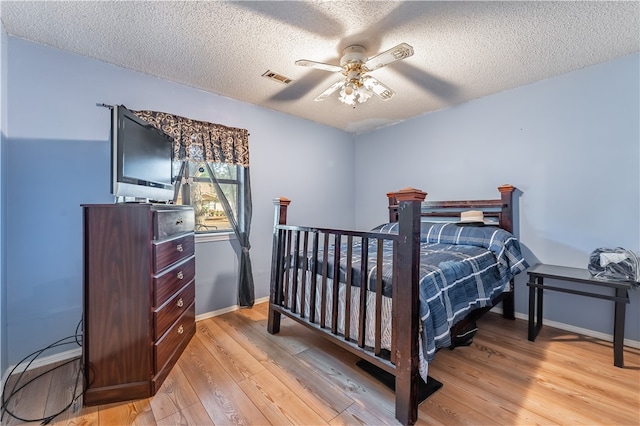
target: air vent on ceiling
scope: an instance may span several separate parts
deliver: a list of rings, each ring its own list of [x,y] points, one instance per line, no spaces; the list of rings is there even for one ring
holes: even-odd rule
[[[277,73],[270,70],[267,70],[266,72],[262,74],[262,76],[284,84],[288,84],[293,81],[292,79]]]

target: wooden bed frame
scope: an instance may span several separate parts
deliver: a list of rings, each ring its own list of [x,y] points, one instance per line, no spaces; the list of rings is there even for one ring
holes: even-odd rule
[[[486,218],[494,218],[499,226],[509,232],[513,232],[513,185],[499,186],[500,199],[485,200],[424,202],[427,193],[413,188],[407,188],[388,194],[390,222],[398,222],[398,235],[286,225],[289,200],[285,198],[274,199],[275,217],[268,326],[268,333],[275,334],[279,332],[282,314],[318,332],[340,346],[395,377],[395,415],[401,424],[413,424],[418,418],[418,386],[422,379],[418,371],[419,355],[418,341],[419,319],[419,278],[420,232],[422,218],[458,218],[461,210],[481,210]],[[327,301],[326,290],[328,273],[325,261],[322,270],[317,266],[322,258],[320,247],[336,246],[333,276],[338,276],[339,243],[347,239],[349,248],[354,238],[362,239],[363,259],[367,258],[366,247],[370,238],[378,241],[378,254],[382,249],[382,240],[394,240],[394,253],[391,325],[392,332],[390,352],[381,348],[381,311],[382,286],[378,285],[376,290],[375,335],[374,347],[365,346],[364,330],[365,322],[364,313],[358,317],[358,339],[350,339],[349,321],[345,321],[345,333],[339,333],[337,328],[338,308],[338,280],[333,280],[333,297]],[[509,292],[502,293],[492,301],[492,306],[472,311],[451,330],[454,337],[498,303],[503,301],[503,316],[514,320],[513,285],[512,279]],[[321,292],[321,316],[317,319],[314,308],[305,313],[305,285],[297,289],[298,278],[305,282],[308,266],[298,264],[307,261],[289,253],[311,253],[311,285],[308,296],[311,306],[315,306],[318,286]],[[351,312],[350,292],[351,284],[345,284],[347,293],[344,318],[350,318]],[[359,313],[366,312],[365,292],[360,292]],[[327,327],[326,303],[332,303],[331,325]],[[366,273],[361,273],[360,288],[366,288]],[[367,272],[367,262],[363,260],[361,271]],[[347,274],[353,269],[348,265]],[[382,282],[379,274],[377,282]]]

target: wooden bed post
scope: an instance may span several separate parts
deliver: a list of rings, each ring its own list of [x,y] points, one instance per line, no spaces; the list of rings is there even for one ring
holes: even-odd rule
[[[398,202],[395,196],[395,193],[392,192],[388,193],[387,192],[388,202],[389,218],[389,222],[398,222]]]
[[[513,200],[512,198],[515,187],[506,183],[505,185],[499,186],[498,189],[501,195],[502,208],[499,220],[499,226],[509,232],[513,233]]]
[[[421,211],[421,204],[427,194],[417,189],[411,188],[405,188],[393,194],[398,202],[399,235],[403,237],[398,244],[397,254],[396,283],[393,287],[393,313],[395,317],[394,331],[396,343],[396,369],[395,382],[396,404],[395,408],[396,418],[403,424],[413,424],[417,420],[418,404],[418,382],[420,378],[418,369],[419,357],[418,339],[419,321],[419,292],[418,288],[419,274]],[[396,332],[401,328],[402,332]]]
[[[513,233],[513,194],[515,187],[506,183],[505,185],[499,186],[498,189],[501,195],[502,208],[499,219],[499,226],[509,232]],[[507,319],[515,319],[514,292],[515,291],[514,280],[511,278],[510,285],[510,293],[502,300],[503,310],[503,317]]]
[[[273,200],[275,208],[273,237],[270,294],[270,303],[268,315],[268,325],[267,329],[270,334],[275,334],[279,332],[280,328],[281,313],[274,310],[274,306],[277,306],[282,301],[282,286],[280,282],[282,278],[280,275],[281,268],[277,266],[280,262],[280,246],[282,242],[279,238],[284,234],[276,229],[276,225],[286,225],[287,219],[287,209],[291,201],[286,198],[282,197]]]

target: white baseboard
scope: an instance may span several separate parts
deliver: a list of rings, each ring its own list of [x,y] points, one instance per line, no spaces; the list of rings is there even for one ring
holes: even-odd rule
[[[30,370],[35,369],[59,362],[69,360],[73,358],[80,357],[82,354],[82,348],[77,348],[70,350],[47,356],[43,357],[39,357],[29,364],[29,361],[22,362],[16,366],[9,366],[4,375],[3,382],[8,378],[9,373],[13,370],[13,374],[20,373],[26,370]]]
[[[226,308],[197,315],[196,316],[195,321],[200,321],[205,319],[214,317],[241,309],[240,305],[235,305]],[[254,303],[255,304],[266,302],[269,300],[269,296],[258,299],[256,299]]]
[[[559,322],[543,318],[543,325],[557,328],[562,330],[595,338],[610,342],[613,342],[613,336],[614,335],[595,331]],[[640,341],[624,338],[623,345],[635,348],[640,348]],[[516,318],[523,319],[528,321],[528,314],[516,313]]]
[[[613,342],[613,336],[614,335],[595,331],[547,319],[543,317],[543,325],[586,336],[591,337],[610,342]],[[640,341],[624,338],[623,345],[635,348],[640,348]],[[523,320],[528,321],[528,314],[516,312],[515,317]],[[502,307],[496,307],[492,309],[492,312],[503,314]]]

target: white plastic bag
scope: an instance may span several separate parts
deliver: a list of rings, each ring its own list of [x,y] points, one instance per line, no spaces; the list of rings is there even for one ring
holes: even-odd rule
[[[619,247],[614,249],[603,248],[599,248],[593,251],[590,255],[588,269],[595,278],[620,281],[629,281],[636,285],[640,285],[640,270],[638,257],[632,251]]]

